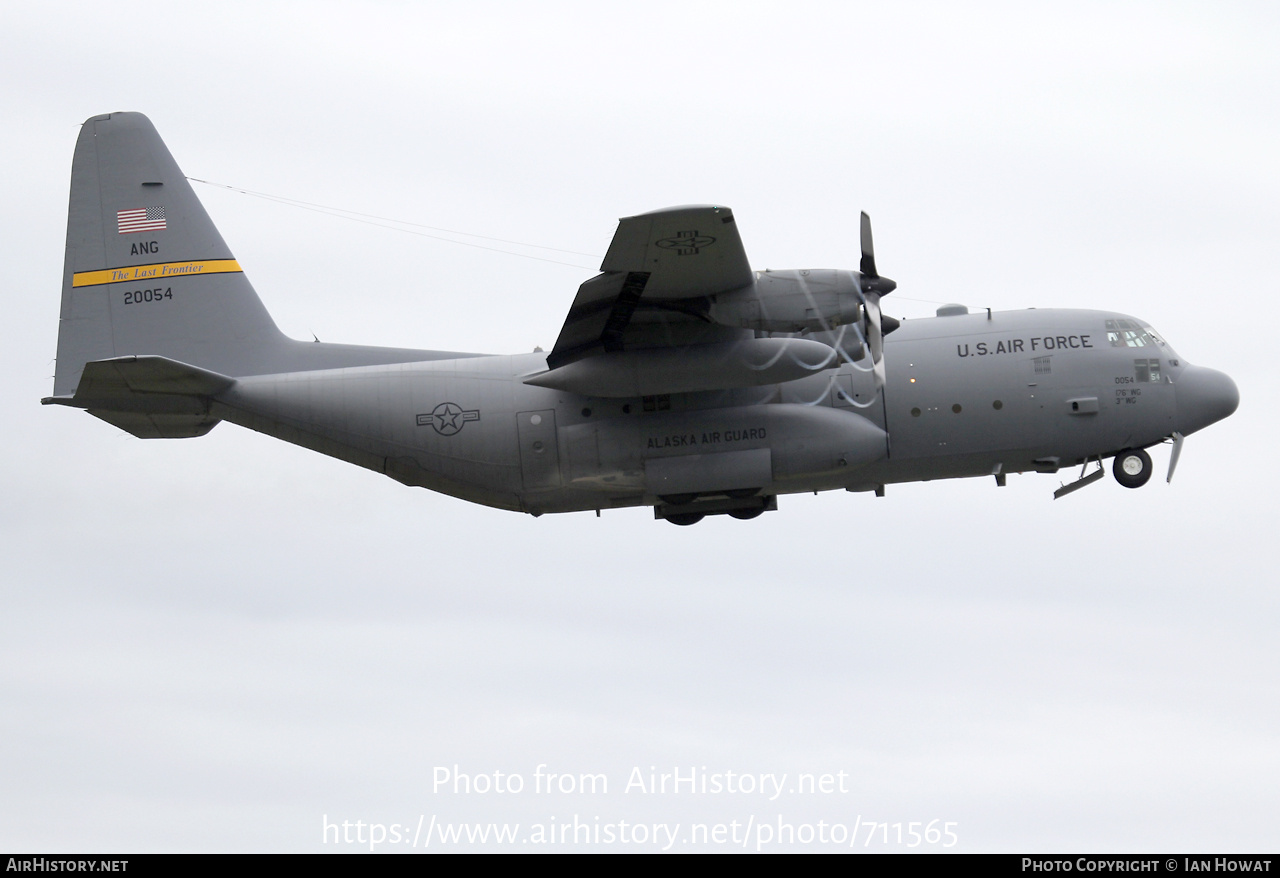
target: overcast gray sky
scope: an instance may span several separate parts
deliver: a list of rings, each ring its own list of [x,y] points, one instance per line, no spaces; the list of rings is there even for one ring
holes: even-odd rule
[[[1272,368],[1280,233],[1280,15],[1266,3],[900,4],[228,3],[53,3],[4,5],[3,242],[12,277],[1,327],[0,538],[0,849],[43,851],[325,851],[323,821],[520,823],[677,824],[861,823],[854,850],[899,850],[911,822],[955,822],[959,851],[1275,851],[1280,841],[1280,712],[1274,446],[1277,392]],[[603,254],[618,217],[677,203],[729,204],[755,268],[856,267],[858,210],[875,217],[878,265],[900,283],[885,312],[914,319],[951,300],[979,308],[1073,307],[1118,310],[1148,319],[1187,360],[1232,374],[1243,400],[1234,417],[1188,439],[1173,485],[1163,483],[1168,449],[1155,450],[1158,477],[1138,492],[1107,481],[1054,503],[1052,476],[891,486],[887,495],[784,496],[775,515],[673,528],[643,509],[535,518],[466,505],[225,424],[198,440],[140,441],[76,410],[38,406],[51,391],[71,154],[80,122],[113,109],[148,113],[187,175],[322,204],[584,253]],[[558,254],[571,267],[441,242],[198,185],[197,191],[278,324],[294,338],[507,353],[551,345],[592,258]],[[634,768],[788,776],[782,795],[626,792]],[[473,774],[520,773],[524,792],[460,795],[432,789],[437,765]],[[605,774],[608,793],[537,793],[532,786],[541,772]],[[793,793],[799,773],[840,773],[846,792]],[[869,820],[896,828],[864,845]],[[655,849],[653,842],[582,849]]]

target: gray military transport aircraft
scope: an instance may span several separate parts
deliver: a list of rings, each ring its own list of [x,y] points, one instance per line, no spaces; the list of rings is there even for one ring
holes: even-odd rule
[[[1086,309],[971,313],[958,304],[939,308],[937,317],[903,322],[881,315],[880,300],[897,285],[877,272],[868,217],[861,215],[861,270],[752,271],[731,210],[721,206],[674,207],[621,219],[598,275],[582,283],[552,351],[501,356],[295,341],[280,333],[151,123],[140,113],[111,113],[84,122],[74,153],[54,392],[42,402],[80,408],[140,438],[200,437],[223,420],[386,474],[395,480],[494,507],[535,514],[653,505],[656,517],[684,526],[719,513],[746,520],[776,507],[779,494],[838,489],[882,493],[890,483],[986,475],[1003,486],[1007,473],[1081,467],[1080,478],[1055,492],[1056,497],[1102,478],[1102,458],[1114,457],[1114,477],[1127,488],[1145,485],[1153,471],[1148,446],[1171,440],[1170,480],[1185,436],[1230,415],[1238,406],[1238,389],[1226,374],[1187,363],[1141,319]]]

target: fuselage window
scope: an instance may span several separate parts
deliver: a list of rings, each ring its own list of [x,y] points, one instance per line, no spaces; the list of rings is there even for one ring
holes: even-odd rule
[[[1161,379],[1160,374],[1160,360],[1157,358],[1140,358],[1134,360],[1135,374],[1136,381],[1143,383],[1159,383]]]

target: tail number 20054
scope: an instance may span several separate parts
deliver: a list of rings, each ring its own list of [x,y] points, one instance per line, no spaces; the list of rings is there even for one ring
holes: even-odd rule
[[[124,295],[124,304],[134,304],[162,302],[174,298],[170,286],[163,289],[151,289],[126,291]]]

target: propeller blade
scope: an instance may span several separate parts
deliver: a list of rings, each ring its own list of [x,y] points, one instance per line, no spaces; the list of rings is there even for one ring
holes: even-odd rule
[[[883,320],[879,305],[879,296],[873,293],[869,293],[864,296],[864,308],[867,326],[867,335],[870,345],[873,359],[873,363],[879,363],[883,353]]]
[[[863,274],[873,278],[878,277],[876,269],[874,253],[870,217],[864,210],[861,214],[860,226],[862,258],[861,256],[860,270]]]
[[[1184,436],[1177,432],[1172,433],[1173,441],[1173,447],[1170,459],[1167,477],[1167,484],[1171,482],[1182,448]]]
[[[860,270],[863,277],[863,291],[867,293],[874,293],[881,296],[886,295],[896,288],[896,282],[891,279],[879,276],[876,267],[870,217],[866,212],[862,212],[860,218],[861,257]]]
[[[857,274],[853,274],[853,280],[862,302],[863,315],[863,325],[861,334],[865,340],[870,357],[876,390],[878,392],[883,388],[885,381],[885,371],[883,363],[883,340],[882,317],[879,306],[879,297],[876,293],[864,289]]]

